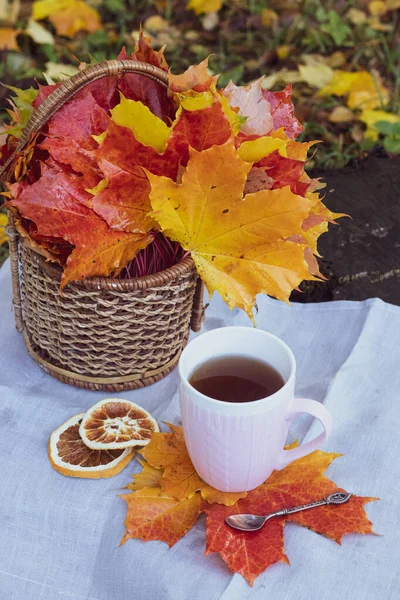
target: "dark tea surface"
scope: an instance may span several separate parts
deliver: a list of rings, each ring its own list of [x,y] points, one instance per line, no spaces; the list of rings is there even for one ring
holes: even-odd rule
[[[252,402],[270,396],[283,387],[284,381],[280,373],[267,363],[253,358],[237,355],[230,355],[213,358],[199,365],[192,373],[189,378],[189,383],[199,392],[211,398],[227,402],[237,403]]]

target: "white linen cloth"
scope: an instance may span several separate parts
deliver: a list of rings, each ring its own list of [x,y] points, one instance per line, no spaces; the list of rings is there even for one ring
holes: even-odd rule
[[[293,349],[298,365],[297,395],[321,400],[333,414],[334,432],[324,450],[344,453],[328,470],[328,475],[340,486],[359,495],[378,496],[382,500],[365,506],[376,531],[385,537],[356,535],[345,536],[342,546],[292,523],[285,526],[285,547],[292,566],[279,563],[260,575],[251,589],[239,574],[232,574],[217,553],[205,558],[205,517],[170,550],[165,543],[130,540],[120,548],[127,504],[117,496],[139,468],[135,459],[116,477],[103,480],[68,479],[52,469],[47,457],[48,435],[69,417],[85,410],[108,394],[83,390],[60,383],[43,372],[28,355],[22,336],[16,333],[12,311],[9,266],[6,262],[0,272],[0,600],[267,600],[398,600],[400,596],[399,524],[400,438],[400,308],[376,300],[288,306],[265,297],[259,298],[258,326],[280,336]],[[145,389],[117,394],[141,404],[160,421],[180,422],[176,370],[165,379]],[[241,311],[230,311],[216,296],[207,310],[203,330],[235,324],[252,325]],[[301,439],[313,437],[320,426],[300,418],[291,431]]]

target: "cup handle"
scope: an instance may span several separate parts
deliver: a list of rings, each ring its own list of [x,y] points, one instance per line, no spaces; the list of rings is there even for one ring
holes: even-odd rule
[[[301,398],[303,399],[295,399],[294,403],[286,419],[290,421],[300,414],[308,414],[318,419],[325,429],[321,434],[314,439],[295,448],[288,450],[283,450],[277,466],[277,470],[281,470],[293,461],[303,457],[318,449],[330,436],[332,428],[332,417],[330,413],[324,405],[314,400]]]

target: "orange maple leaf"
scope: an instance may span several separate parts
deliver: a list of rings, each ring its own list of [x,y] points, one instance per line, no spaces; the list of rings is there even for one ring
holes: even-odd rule
[[[196,522],[201,510],[201,498],[198,494],[180,501],[163,493],[160,488],[145,487],[133,493],[120,496],[128,503],[128,510],[125,522],[126,530],[121,544],[130,538],[139,538],[145,541],[152,540],[158,540],[166,542],[169,546],[173,545],[191,529]]]
[[[209,58],[205,58],[200,64],[190,66],[183,74],[177,75],[169,74],[169,87],[174,92],[182,92],[190,90],[197,92],[201,92],[209,89],[211,85],[217,81],[218,76],[210,76],[207,70]]]
[[[140,461],[143,467],[142,472],[134,476],[134,482],[127,487],[138,491],[122,496],[128,504],[124,542],[129,538],[160,540],[173,545],[193,526],[201,512],[206,512],[206,555],[217,551],[231,570],[239,573],[252,585],[255,578],[270,566],[278,562],[290,563],[284,549],[284,525],[286,521],[292,521],[330,538],[340,544],[343,536],[350,533],[374,533],[363,506],[376,498],[352,496],[346,505],[321,506],[312,510],[291,514],[268,521],[263,529],[250,534],[229,528],[224,521],[227,516],[241,513],[268,514],[284,507],[288,508],[320,499],[338,490],[336,485],[323,474],[329,466],[340,454],[317,451],[293,462],[280,471],[274,471],[262,485],[232,502],[234,494],[219,492],[203,482],[194,470],[185,446],[182,427],[170,425],[171,433],[153,433],[151,441],[142,452],[147,462]],[[179,490],[179,498],[173,494]]]
[[[151,64],[168,72],[168,65],[164,55],[164,47],[157,51],[154,50],[151,45],[151,38],[144,35],[142,28],[141,27],[140,32],[139,39],[136,41],[134,50],[131,56],[132,59]]]

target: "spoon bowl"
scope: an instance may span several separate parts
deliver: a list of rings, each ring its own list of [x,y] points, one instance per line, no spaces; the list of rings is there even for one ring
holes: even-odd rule
[[[255,531],[261,529],[265,523],[268,517],[261,516],[249,514],[240,514],[226,517],[226,523],[232,527],[244,531]]]

